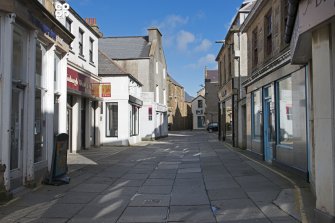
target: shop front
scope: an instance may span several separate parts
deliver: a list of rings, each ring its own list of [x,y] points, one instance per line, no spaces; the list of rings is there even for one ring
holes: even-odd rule
[[[67,134],[69,134],[69,151],[74,153],[80,150],[88,148],[92,146],[100,146],[100,118],[100,100],[101,102],[100,93],[100,78],[86,75],[78,69],[68,66],[67,71]]]
[[[219,128],[220,134],[220,140],[224,141],[233,145],[233,146],[237,145],[237,110],[237,105],[236,107],[237,101],[237,95],[233,87],[234,85],[234,78],[233,78],[224,85],[219,91],[218,96],[219,94],[219,98],[220,118]]]
[[[273,67],[268,67],[261,72],[255,74],[255,76],[248,79],[244,84],[247,90],[247,120],[251,120],[247,124],[247,138],[247,149],[257,155],[262,159],[270,163],[288,167],[307,178],[308,171],[307,154],[307,119],[306,96],[306,74],[308,67],[289,65],[289,51],[282,55],[283,60]]]

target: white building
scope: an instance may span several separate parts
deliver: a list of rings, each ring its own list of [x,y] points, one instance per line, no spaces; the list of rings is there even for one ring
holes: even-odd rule
[[[107,144],[130,145],[141,141],[140,132],[141,127],[139,122],[140,112],[143,103],[140,99],[142,88],[142,84],[130,74],[126,72],[115,62],[99,50],[99,76],[102,77],[102,89],[106,86],[111,88],[109,95],[102,94],[103,100],[103,106],[101,130],[101,143],[105,145]]]
[[[161,34],[157,28],[150,28],[148,31],[148,36],[118,37],[104,37],[99,40],[99,49],[110,58],[114,61],[125,71],[133,76],[143,84],[141,99],[143,102],[143,108],[140,114],[140,136],[144,139],[154,139],[160,137],[168,136],[167,105],[167,86],[166,79],[167,67],[162,46]]]
[[[21,1],[13,0],[1,0],[0,5],[0,132],[0,193],[7,193],[23,185],[34,185],[42,179],[50,169],[54,144],[54,136],[59,133],[63,133],[67,129],[55,125],[63,112],[58,104],[64,95],[60,95],[59,91],[62,85],[59,75],[66,72],[66,61],[69,45],[75,37],[69,32],[55,19],[52,4],[46,9],[38,0],[33,0],[26,4]]]
[[[95,24],[95,19],[89,19],[85,22],[71,7],[69,11],[69,16],[58,19],[75,37],[75,40],[72,42],[67,63],[67,77],[63,75],[61,81],[62,84],[59,93],[65,96],[60,98],[60,107],[62,111],[60,114],[59,124],[61,129],[69,134],[69,151],[74,153],[82,149],[100,145],[100,108],[99,104],[100,98],[100,85],[101,79],[98,75],[98,39],[101,35],[90,26]]]
[[[193,123],[193,129],[197,130],[204,129],[206,128],[205,117],[205,111],[206,105],[204,96],[203,96],[199,94],[199,95],[192,100],[192,105]]]

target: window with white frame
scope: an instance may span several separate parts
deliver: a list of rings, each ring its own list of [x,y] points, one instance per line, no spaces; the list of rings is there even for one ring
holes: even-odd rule
[[[139,117],[138,119],[139,113],[139,108],[137,106],[133,105],[131,105],[130,114],[130,134],[131,136],[135,136],[139,134]]]
[[[72,26],[71,28],[72,24],[72,20],[70,18],[66,17],[65,24],[66,29],[71,32],[72,30],[71,31]]]
[[[261,97],[261,92],[262,91],[258,90],[252,93],[252,107],[251,105],[252,111],[252,138],[258,140],[262,139],[261,138],[261,110],[262,106]]]
[[[157,60],[155,65],[156,73],[157,75],[158,73],[158,62]]]
[[[293,120],[292,115],[293,117],[292,108],[292,78],[288,77],[277,82],[277,103],[278,109],[276,109],[277,111],[278,129],[277,134],[278,132],[278,144],[291,145],[292,145],[293,141]]]
[[[114,102],[107,102],[106,105],[106,137],[118,137],[118,103]]]
[[[83,55],[84,39],[84,32],[83,30],[79,28],[79,34],[78,38],[79,46],[79,55],[83,57],[85,55]]]
[[[166,91],[164,88],[163,93],[163,104],[166,105],[167,104],[166,97]]]
[[[197,102],[198,104],[198,108],[203,108],[203,101],[202,100],[198,100]]]
[[[89,38],[90,45],[89,46],[89,60],[92,64],[93,62],[93,48],[94,40],[91,38]]]
[[[156,85],[156,103],[159,103],[159,87],[160,86]]]

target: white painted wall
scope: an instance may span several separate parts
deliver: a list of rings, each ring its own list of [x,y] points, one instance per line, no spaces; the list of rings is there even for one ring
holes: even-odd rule
[[[97,75],[98,73],[98,37],[95,36],[87,27],[70,12],[68,18],[72,20],[71,31],[71,32],[75,37],[71,45],[72,49],[70,51],[68,59],[73,63],[77,65],[83,69],[88,71],[93,74]],[[83,44],[83,58],[79,56],[79,28],[84,31]],[[93,62],[92,64],[89,60],[89,43],[90,45],[89,39],[91,38],[94,40],[93,45]],[[64,18],[57,18],[65,27],[65,23],[66,19]]]
[[[191,104],[192,106],[193,122],[193,129],[202,129],[206,128],[205,124],[207,123],[204,124],[204,128],[198,128],[198,116],[205,116],[204,114],[206,105],[205,100],[203,97],[199,96],[194,99],[193,100]],[[202,108],[198,108],[198,100],[201,100],[203,105]],[[202,114],[197,115],[196,111],[198,110],[203,112],[200,113]]]
[[[114,77],[103,77],[102,82],[105,83],[111,83],[111,97],[104,98],[103,102],[104,104],[103,109],[103,113],[101,117],[101,140],[102,144],[111,144],[126,145],[133,144],[139,142],[141,138],[140,135],[136,136],[130,136],[130,115],[129,94],[135,97],[139,98],[141,91],[141,87],[137,83],[133,81],[127,76],[116,76]],[[118,137],[106,137],[106,102],[118,102]],[[142,108],[140,108],[139,119],[141,112]],[[141,124],[139,128],[141,129]]]
[[[316,202],[316,208],[323,212],[333,216],[335,215],[335,179],[334,175],[335,171],[335,158],[334,123],[334,84],[334,76],[335,78],[333,67],[334,61],[330,58],[335,55],[334,48],[332,50],[331,30],[328,25],[321,28],[313,32],[312,37],[313,77],[313,97],[314,121],[315,153],[315,164]]]

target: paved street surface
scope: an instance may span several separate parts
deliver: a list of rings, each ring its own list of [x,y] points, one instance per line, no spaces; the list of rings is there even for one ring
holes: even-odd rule
[[[262,222],[288,223],[300,222],[300,213],[297,202],[297,197],[293,185],[283,178],[225,146],[222,142],[217,141],[217,134],[204,132],[187,131],[170,133],[170,137],[153,142],[143,142],[137,146],[129,147],[106,147],[84,151],[80,154],[69,156],[69,168],[71,179],[71,184],[59,186],[49,186],[43,185],[33,190],[18,195],[15,200],[4,206],[0,206],[0,222],[69,222],[73,223],[96,222],[193,222],[207,223],[212,222],[237,223]],[[308,201],[309,195],[308,185],[301,180],[296,179],[297,185],[302,188],[303,199]],[[312,213],[310,209],[305,209],[306,214]],[[305,204],[304,208],[312,208]]]

